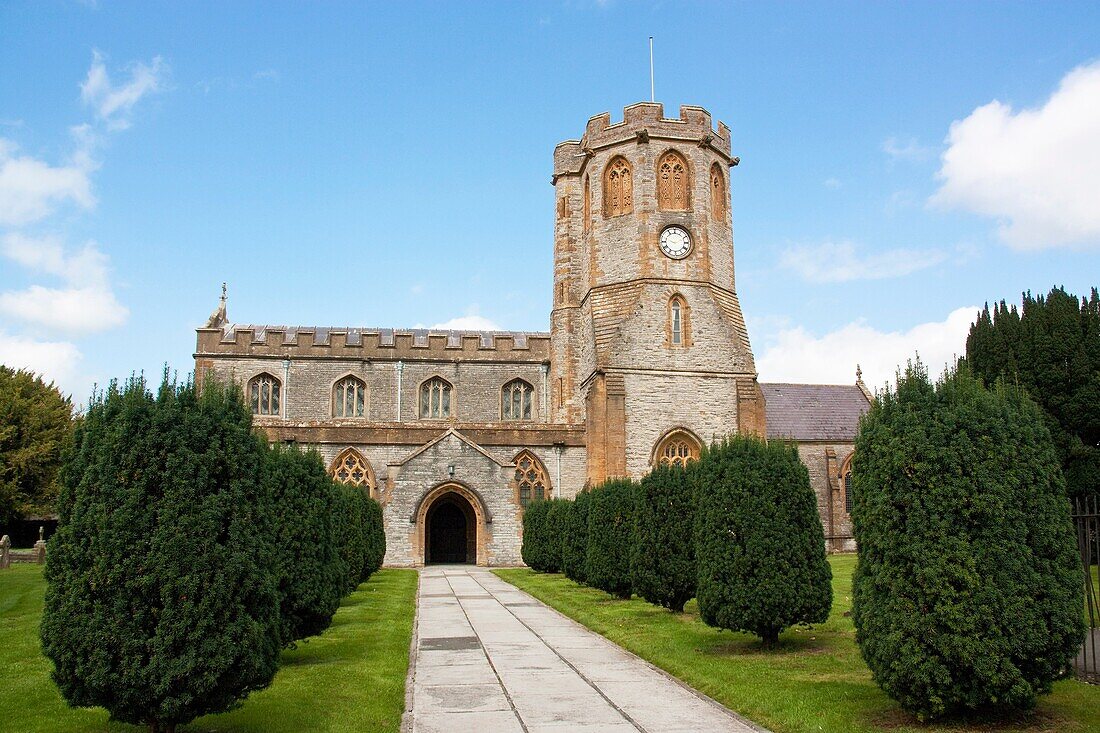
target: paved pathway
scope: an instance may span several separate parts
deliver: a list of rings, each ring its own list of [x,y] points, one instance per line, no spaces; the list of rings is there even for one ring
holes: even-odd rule
[[[420,577],[415,655],[410,673],[410,698],[403,729],[414,733],[474,731],[492,733],[556,731],[633,733],[637,731],[675,733],[694,731],[746,733],[763,729],[750,725],[713,701],[698,694],[614,644],[565,617],[483,569],[470,566],[437,566],[422,570]]]

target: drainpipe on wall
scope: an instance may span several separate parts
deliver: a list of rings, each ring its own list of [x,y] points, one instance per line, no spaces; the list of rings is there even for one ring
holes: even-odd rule
[[[291,363],[289,359],[284,359],[282,363],[283,369],[283,388],[282,411],[282,416],[284,420],[287,419],[288,409],[289,383],[289,368]]]
[[[396,401],[397,407],[397,422],[401,422],[402,396],[402,386],[403,362],[399,360],[396,365],[397,385],[397,397]]]
[[[556,461],[555,490],[555,498],[561,498],[561,461],[564,450],[564,443],[555,443],[556,453]]]

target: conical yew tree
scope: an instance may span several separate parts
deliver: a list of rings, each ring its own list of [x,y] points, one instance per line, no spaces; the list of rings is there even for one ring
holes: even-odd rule
[[[1030,708],[1066,670],[1083,637],[1081,569],[1059,459],[1039,408],[1015,386],[998,385],[989,391],[963,367],[933,385],[919,362],[900,376],[895,390],[882,393],[862,420],[853,461],[853,524],[860,557],[853,583],[853,614],[859,647],[878,684],[907,709],[926,719],[989,707]]]
[[[141,379],[132,379],[120,390],[114,385],[91,401],[63,465],[58,530],[51,540],[46,569],[47,587],[41,629],[43,650],[53,664],[53,678],[70,706],[106,708],[114,719],[166,732],[201,715],[229,710],[252,691],[268,686],[276,672],[281,645],[279,601],[273,564],[271,498],[262,478],[265,447],[252,430],[251,416],[238,391],[208,383],[200,394],[192,385],[163,384],[155,398]]]
[[[704,449],[693,474],[696,483],[697,523],[698,604],[703,621],[712,626],[755,634],[771,645],[777,642],[781,632],[791,625],[825,622],[832,602],[831,573],[825,554],[824,534],[808,472],[793,445],[746,436],[736,436]]]

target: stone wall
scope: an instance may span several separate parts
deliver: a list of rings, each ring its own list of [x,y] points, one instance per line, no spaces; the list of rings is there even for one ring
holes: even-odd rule
[[[850,443],[802,442],[797,445],[799,456],[809,472],[811,484],[816,494],[818,510],[825,531],[827,549],[831,551],[852,551],[856,549],[852,533],[850,516],[845,510],[844,488],[840,472],[855,446]]]

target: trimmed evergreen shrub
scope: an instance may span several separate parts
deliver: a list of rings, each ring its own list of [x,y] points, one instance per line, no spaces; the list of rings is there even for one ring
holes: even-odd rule
[[[366,523],[369,499],[360,487],[333,482],[336,498],[334,503],[336,541],[345,574],[342,586],[342,596],[354,592],[365,579],[364,574],[368,558],[368,540]]]
[[[591,491],[585,573],[587,584],[605,591],[620,598],[630,598],[632,591],[630,565],[634,535],[634,519],[636,484],[628,478],[610,480]]]
[[[878,684],[904,707],[924,719],[996,705],[1026,710],[1065,672],[1083,637],[1081,571],[1059,460],[1039,409],[1016,388],[999,385],[989,392],[964,367],[932,385],[919,362],[899,377],[896,390],[881,395],[861,422],[853,464],[854,502],[852,517],[860,557],[853,583],[853,614],[859,647]]]
[[[580,493],[569,503],[564,522],[562,542],[562,569],[566,576],[578,583],[586,583],[585,569],[587,556],[588,519],[591,492],[586,489]]]
[[[364,580],[368,579],[382,567],[383,562],[386,551],[386,541],[383,520],[383,510],[380,503],[368,497],[365,516],[367,548]]]
[[[523,530],[521,549],[521,557],[526,565],[538,572],[550,572],[548,554],[547,521],[551,502],[544,500],[531,501],[524,510],[522,522]]]
[[[831,571],[826,559],[823,529],[807,470],[793,445],[777,441],[767,442],[753,436],[734,436],[705,449],[692,473],[697,489],[696,559],[698,567],[697,597],[702,620],[712,626],[755,634],[773,645],[782,631],[791,625],[821,623],[827,619],[832,602]]]
[[[680,613],[688,600],[695,596],[697,577],[694,541],[695,502],[687,471],[676,465],[659,465],[638,483],[635,519],[635,535],[631,560],[631,578],[634,592],[652,603]]]
[[[79,423],[62,467],[58,530],[52,538],[45,571],[47,585],[41,631],[43,651],[53,664],[53,679],[70,706],[106,708],[113,719],[166,732],[199,716],[231,709],[251,692],[268,686],[276,672],[281,647],[279,603],[272,536],[272,502],[263,478],[265,446],[252,430],[251,415],[239,392],[207,381],[200,395],[192,385],[163,383],[155,399],[141,379],[134,378],[120,390],[114,384],[91,400],[84,418]]]
[[[276,517],[275,540],[281,609],[281,637],[284,645],[292,646],[296,641],[322,633],[329,625],[340,604],[343,569],[335,540],[332,507],[332,482],[319,455],[314,451],[305,452],[274,443],[269,450],[267,472]]]
[[[562,568],[563,548],[563,542],[566,519],[568,515],[571,501],[559,497],[548,501],[549,506],[545,520],[545,539],[547,572],[561,572]]]

